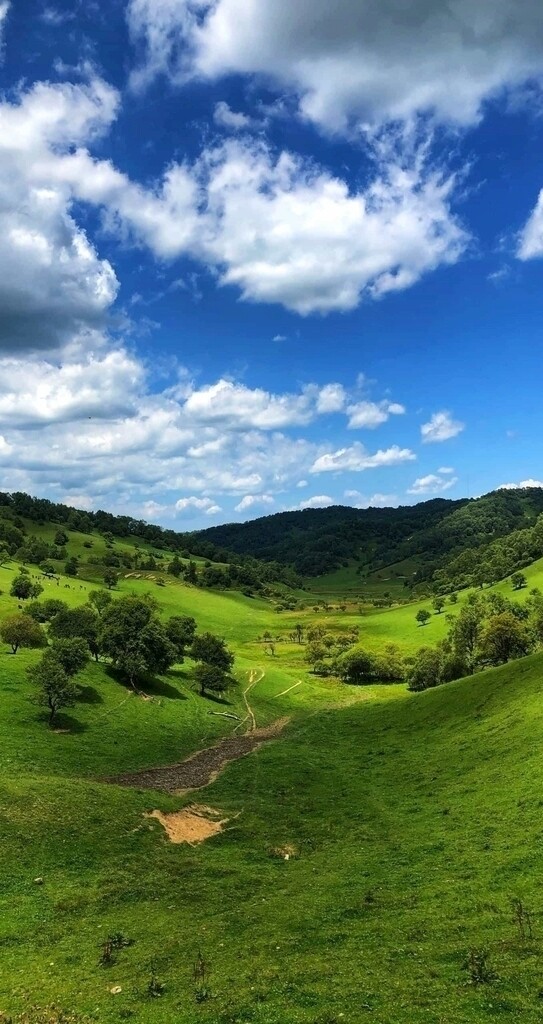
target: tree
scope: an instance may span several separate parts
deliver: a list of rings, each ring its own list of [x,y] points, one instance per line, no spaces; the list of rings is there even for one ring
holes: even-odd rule
[[[34,598],[38,598],[44,590],[43,586],[39,583],[32,583],[30,590],[30,597]]]
[[[458,595],[456,592],[452,592],[450,595],[449,599],[451,604],[456,605],[458,601]]]
[[[173,616],[167,620],[165,627],[168,638],[175,648],[178,663],[182,661],[186,651],[192,645],[196,631],[196,623],[195,619],[189,616]]]
[[[52,618],[49,629],[50,635],[57,639],[65,639],[82,638],[86,643],[93,656],[98,660],[99,650],[98,636],[100,620],[94,608],[87,606],[80,606],[72,609],[65,607],[56,615]]]
[[[0,567],[4,566],[4,565],[10,558],[10,552],[8,546],[4,543],[0,543]]]
[[[184,571],[184,577],[187,583],[193,584],[197,584],[198,580],[197,568],[195,563],[191,560],[185,568]]]
[[[68,606],[61,599],[50,598],[42,602],[35,600],[30,602],[27,608],[27,614],[31,616],[38,622],[44,623],[49,621],[61,611],[67,610]]]
[[[416,620],[420,626],[426,625],[431,618],[431,614],[428,610],[424,609],[420,609],[416,615]]]
[[[368,684],[374,681],[376,677],[376,664],[375,655],[360,648],[345,655],[339,659],[336,664],[337,673],[344,682],[353,685],[361,685]]]
[[[467,674],[472,674],[476,665],[478,653],[478,647],[483,624],[485,606],[481,599],[472,594],[472,599],[462,608],[458,616],[454,619],[449,636],[455,656],[466,665]]]
[[[193,676],[200,688],[200,695],[205,697],[206,691],[211,691],[217,693],[222,693],[227,689],[230,681],[228,675],[215,665],[201,662],[197,664],[193,672]]]
[[[527,586],[527,580],[525,575],[521,572],[517,572],[512,575],[511,580],[512,585],[514,590],[519,590]]]
[[[175,554],[172,560],[169,564],[167,568],[168,573],[178,578],[183,570],[183,562],[179,558],[177,554]]]
[[[55,534],[54,540],[54,544],[60,547],[62,547],[66,545],[68,541],[68,536],[63,529],[58,529]]]
[[[43,655],[42,662],[48,662],[54,660],[58,661],[66,675],[71,678],[84,668],[88,659],[88,646],[85,640],[81,636],[68,639],[61,639],[55,640],[52,646]]]
[[[78,561],[76,557],[72,556],[66,561],[64,569],[65,575],[72,577],[76,577],[78,570]]]
[[[13,579],[10,590],[10,595],[21,600],[25,600],[33,596],[33,585],[31,580],[27,576],[20,574]]]
[[[299,623],[294,626],[294,635],[298,644],[302,643],[304,631],[304,627]]]
[[[305,659],[314,671],[317,664],[323,662],[328,652],[325,646],[317,640],[312,640],[307,643],[304,654]]]
[[[208,632],[196,636],[190,649],[190,657],[196,661],[211,665],[227,674],[232,668],[234,661],[234,656],[227,646],[224,640]]]
[[[103,577],[104,582],[108,589],[115,587],[118,581],[118,575],[113,568],[107,568],[104,570]]]
[[[165,672],[176,661],[177,653],[166,632],[166,628],[156,615],[156,603],[150,597],[140,598],[130,595],[112,603],[104,611],[99,625],[98,642],[101,652],[110,658],[115,666],[128,678],[130,685],[134,687],[137,680],[148,674]]]
[[[45,577],[51,577],[55,576],[55,568],[51,561],[45,561],[40,564],[39,568]]]
[[[109,591],[99,590],[94,590],[89,593],[88,599],[90,604],[95,608],[99,615],[102,615],[104,611],[111,603],[112,597]]]
[[[27,670],[31,680],[38,688],[36,703],[45,706],[49,709],[48,723],[51,727],[56,716],[61,709],[74,705],[77,697],[78,688],[65,672],[59,660],[53,657],[45,660],[45,656],[37,665]]]
[[[525,655],[530,650],[530,640],[525,626],[510,612],[504,612],[490,618],[485,624],[481,637],[481,655],[482,659],[493,664],[501,664],[518,657]]]
[[[35,649],[46,646],[46,637],[44,631],[31,615],[17,614],[4,618],[0,624],[0,634],[3,641],[11,646],[12,653],[16,654],[19,647]]]
[[[437,596],[433,599],[432,604],[433,608],[436,614],[441,614],[442,611],[445,605],[445,598],[441,596]]]
[[[407,676],[408,690],[417,692],[437,686],[442,682],[443,660],[442,651],[438,648],[429,648],[423,647],[417,652],[407,670]]]

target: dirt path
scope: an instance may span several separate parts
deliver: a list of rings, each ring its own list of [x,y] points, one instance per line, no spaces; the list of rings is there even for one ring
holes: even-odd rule
[[[245,735],[228,737],[211,747],[197,752],[179,764],[122,774],[106,778],[102,781],[144,789],[160,790],[178,794],[205,787],[215,780],[222,770],[230,763],[249,754],[260,747],[262,743],[277,738],[290,720],[283,717],[265,728],[256,728]]]
[[[248,695],[254,686],[264,678],[265,672],[259,669],[252,669],[247,672],[248,681],[248,685],[242,693],[242,697],[247,711],[246,717],[235,727],[234,732],[235,734],[248,720],[250,724],[248,730],[249,732],[253,732],[257,729],[255,715],[248,700]]]

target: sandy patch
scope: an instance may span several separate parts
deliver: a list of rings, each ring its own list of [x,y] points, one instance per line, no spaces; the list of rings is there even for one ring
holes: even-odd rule
[[[193,804],[178,812],[164,813],[156,809],[145,817],[156,818],[164,828],[171,842],[176,844],[185,843],[192,845],[200,843],[221,832],[229,819],[220,817],[221,812],[206,805]]]

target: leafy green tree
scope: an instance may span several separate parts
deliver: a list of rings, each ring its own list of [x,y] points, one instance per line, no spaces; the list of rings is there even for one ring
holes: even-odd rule
[[[55,567],[51,561],[45,561],[40,564],[39,568],[45,577],[54,577],[56,572]]]
[[[88,598],[89,602],[96,610],[99,615],[102,615],[104,611],[111,603],[113,599],[109,591],[101,590],[94,590],[89,593]]]
[[[456,592],[452,592],[449,597],[450,602],[452,605],[456,605],[458,601],[458,595]]]
[[[166,622],[165,627],[168,638],[175,648],[177,661],[182,662],[186,651],[193,643],[196,631],[196,622],[194,618],[189,616],[172,616]]]
[[[358,648],[339,659],[336,664],[336,670],[341,679],[346,683],[353,685],[361,685],[368,684],[374,681],[376,677],[376,667],[375,656],[371,653]]]
[[[60,662],[57,658],[42,659],[40,662],[27,670],[31,680],[38,689],[36,700],[38,704],[47,707],[49,711],[48,723],[51,727],[59,711],[64,708],[74,706],[77,696],[78,688],[64,670]]]
[[[10,554],[9,547],[4,543],[0,543],[0,567],[4,566],[6,562],[10,560]]]
[[[27,608],[27,614],[31,616],[38,622],[42,623],[50,621],[56,615],[68,608],[65,602],[59,599],[51,598],[41,602],[37,600],[31,601]]]
[[[490,618],[485,624],[481,636],[481,658],[494,665],[504,663],[511,659],[520,657],[527,654],[530,648],[530,639],[525,626],[510,612],[504,612]]]
[[[180,576],[183,570],[183,562],[179,558],[177,554],[175,554],[172,560],[169,564],[167,568],[168,573],[172,575],[177,578]]]
[[[297,643],[300,644],[302,643],[304,632],[304,627],[298,622],[294,627],[293,632]]]
[[[156,602],[149,598],[139,598],[131,594],[112,603],[104,610],[99,628],[98,640],[99,648],[127,678],[132,686],[147,674],[162,673],[166,672],[176,660],[176,651],[167,634],[165,626],[156,616]]]
[[[63,639],[82,638],[87,644],[89,650],[98,661],[99,649],[98,637],[100,620],[94,608],[88,605],[70,609],[66,607],[53,617],[50,623],[49,635],[57,639]]]
[[[33,596],[33,585],[31,580],[27,576],[20,574],[13,579],[10,589],[10,595],[21,600],[26,600]]]
[[[113,568],[107,567],[104,571],[103,576],[104,583],[109,590],[115,587],[118,581],[118,574]]]
[[[41,584],[36,582],[31,585],[30,593],[30,597],[37,599],[43,592],[44,588]]]
[[[190,649],[190,657],[196,661],[211,665],[225,673],[230,672],[233,666],[234,660],[234,656],[227,646],[224,640],[208,632],[197,635],[194,640]]]
[[[304,654],[305,659],[314,671],[316,665],[323,662],[328,652],[325,646],[317,640],[312,640],[307,643]]]
[[[229,687],[230,680],[227,674],[215,665],[207,663],[201,662],[194,667],[193,676],[199,687],[201,696],[205,696],[208,691],[216,693],[222,693]]]
[[[456,657],[465,664],[468,674],[472,674],[475,669],[478,654],[478,650],[484,619],[484,606],[481,599],[477,598],[469,602],[463,607],[451,626],[449,637]]]
[[[443,653],[438,647],[433,648],[423,647],[417,652],[407,670],[408,690],[416,692],[437,686],[443,681]]]
[[[72,577],[76,577],[78,572],[78,560],[74,555],[66,561],[64,569],[65,575]]]
[[[428,610],[424,609],[420,609],[416,615],[416,620],[420,627],[426,625],[431,618],[431,614]]]
[[[519,590],[527,586],[527,580],[525,575],[521,572],[517,572],[512,575],[511,580],[512,585],[514,590]]]
[[[196,564],[191,560],[185,568],[184,571],[184,577],[187,583],[193,584],[197,584],[198,580],[198,576]]]
[[[0,622],[0,635],[3,641],[11,646],[12,652],[15,655],[20,647],[34,649],[46,646],[46,636],[40,625],[30,615],[22,614],[16,614],[7,617]]]
[[[74,676],[84,668],[88,659],[88,646],[86,641],[81,636],[68,639],[56,639],[53,644],[43,655],[42,661],[56,660],[62,667],[66,675],[70,678]]]
[[[436,614],[441,614],[443,609],[445,605],[445,598],[441,596],[437,596],[433,599],[432,604],[433,608]]]

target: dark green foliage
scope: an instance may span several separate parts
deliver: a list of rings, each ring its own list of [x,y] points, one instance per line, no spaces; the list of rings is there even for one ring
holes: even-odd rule
[[[88,646],[85,639],[78,637],[67,639],[56,639],[43,655],[42,663],[56,662],[60,664],[67,677],[71,678],[83,669],[88,659]]]
[[[44,631],[38,623],[32,616],[24,614],[16,614],[3,619],[0,625],[0,635],[3,641],[11,646],[12,651],[14,655],[20,647],[35,649],[46,646],[46,639]]]
[[[72,577],[76,577],[78,572],[78,561],[76,557],[71,557],[66,561],[64,569],[65,575]]]
[[[98,635],[100,621],[95,609],[88,605],[70,609],[65,608],[52,618],[49,629],[49,635],[57,639],[64,639],[81,638],[85,640],[90,651],[96,658],[99,652]]]
[[[10,589],[10,595],[21,600],[29,599],[33,594],[34,587],[31,580],[26,576],[20,574],[13,579]]]
[[[195,619],[189,616],[172,616],[166,623],[165,627],[168,638],[175,648],[177,660],[182,661],[187,649],[193,642],[196,631],[196,623]]]
[[[190,655],[193,660],[205,663],[216,668],[225,673],[231,672],[234,661],[234,656],[227,646],[224,640],[208,632],[196,636],[190,650]]]
[[[68,606],[62,600],[51,598],[41,602],[37,600],[30,602],[27,608],[27,614],[31,616],[38,622],[42,623],[50,621],[53,617],[57,615],[61,612],[67,610]]]
[[[230,681],[229,676],[222,670],[214,665],[201,662],[195,666],[193,673],[193,677],[199,686],[201,695],[204,696],[206,692],[222,693],[228,688]]]
[[[165,673],[176,660],[176,649],[168,637],[165,626],[156,616],[156,604],[150,597],[142,598],[128,596],[113,602],[103,611],[98,632],[98,643],[100,651],[110,658],[115,666],[126,676],[132,686],[148,674]]]
[[[420,609],[416,615],[416,620],[419,626],[423,626],[427,624],[431,618],[431,614],[428,610],[424,609]]]
[[[100,590],[94,590],[89,593],[88,601],[95,608],[99,615],[102,615],[105,609],[111,604],[112,598],[108,591]]]
[[[36,686],[38,691],[35,700],[38,704],[47,707],[49,712],[49,725],[52,725],[56,716],[61,709],[73,706],[76,701],[78,689],[71,679],[66,673],[59,659],[46,652],[50,657],[43,656],[40,662],[28,669],[28,674],[31,680]]]

